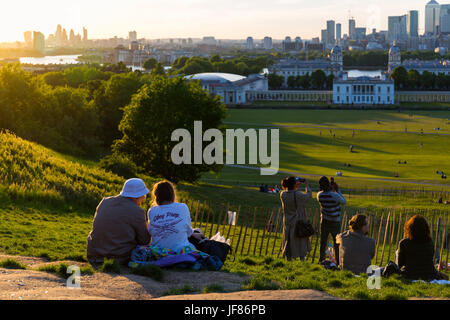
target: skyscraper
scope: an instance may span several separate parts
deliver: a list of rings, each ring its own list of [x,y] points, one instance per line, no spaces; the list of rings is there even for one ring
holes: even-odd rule
[[[388,40],[391,42],[399,40],[405,40],[407,37],[407,16],[405,15],[403,16],[389,16],[388,19]]]
[[[430,0],[425,7],[425,33],[428,34],[436,34],[437,32],[437,27],[439,26],[440,6],[435,0]]]
[[[416,10],[410,10],[412,11],[408,11],[406,24],[408,37],[418,37],[418,26],[419,20],[418,15],[419,17],[419,12]]]
[[[439,29],[440,33],[445,34],[447,34],[446,35],[450,33],[450,5],[448,4],[444,5],[442,5],[440,6],[439,19]]]
[[[83,42],[89,41],[88,40],[88,31],[84,26],[83,28]]]
[[[135,41],[137,41],[137,32],[135,31],[130,31],[129,34],[129,40],[130,42]]]
[[[327,43],[329,45],[334,45],[335,43],[335,22],[334,20],[331,20],[327,21],[327,34],[328,38]]]
[[[44,53],[45,51],[45,37],[43,33],[34,31],[33,34],[33,48],[41,53]]]
[[[264,39],[264,49],[267,50],[271,50],[273,48],[273,44],[272,39],[271,37],[267,37],[267,35]]]
[[[24,32],[24,40],[27,47],[32,47],[33,45],[33,35],[32,31],[28,31]]]
[[[341,37],[342,39],[342,26],[339,22],[337,25],[336,23],[336,39],[339,44]]]
[[[247,39],[247,43],[246,45],[248,50],[253,50],[254,48],[254,41],[252,37],[248,37]]]
[[[321,32],[321,41],[325,46],[328,40],[327,29],[322,29]]]
[[[349,19],[349,36],[352,40],[354,38],[355,34],[356,25],[356,21],[353,19]]]

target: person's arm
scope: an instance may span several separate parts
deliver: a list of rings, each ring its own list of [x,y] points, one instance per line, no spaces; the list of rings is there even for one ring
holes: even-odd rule
[[[399,244],[398,253],[398,267],[401,268],[405,265],[406,260],[405,253],[405,241],[402,240]]]
[[[147,245],[150,243],[151,239],[150,233],[149,233],[147,224],[145,216],[145,211],[143,211],[143,213],[140,209],[138,213],[137,211],[136,217],[134,220],[134,227],[136,234],[136,240],[139,246],[140,245]]]
[[[341,204],[346,204],[346,200],[345,198],[340,191],[336,191],[338,192],[333,192],[332,195],[334,200],[335,200]]]
[[[187,206],[188,205],[184,205],[184,211],[186,227],[187,237],[189,238],[194,232],[194,230],[192,228],[191,222],[191,218],[189,210]]]

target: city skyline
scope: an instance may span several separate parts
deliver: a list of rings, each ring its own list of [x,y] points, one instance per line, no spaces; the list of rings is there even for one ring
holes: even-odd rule
[[[419,10],[419,34],[424,32],[424,12],[427,1],[419,0],[389,2],[385,0],[374,2],[368,1],[363,4],[359,1],[352,0],[332,1],[318,0],[313,3],[303,0],[247,1],[216,1],[213,6],[205,0],[192,0],[188,1],[174,0],[170,4],[153,1],[131,0],[126,3],[115,1],[90,1],[82,0],[76,3],[65,1],[44,0],[38,3],[18,0],[4,5],[5,11],[11,13],[0,18],[0,42],[23,41],[23,31],[41,31],[46,37],[54,32],[57,24],[63,25],[67,31],[74,29],[75,33],[81,33],[83,27],[89,28],[89,39],[111,38],[115,36],[127,38],[129,30],[136,30],[139,38],[155,39],[162,38],[200,38],[204,36],[213,36],[219,39],[245,39],[250,36],[257,40],[269,36],[275,39],[282,39],[286,36],[294,37],[299,36],[305,39],[320,37],[320,32],[327,20],[333,20],[342,25],[342,34],[347,33],[349,16],[354,17],[358,26],[365,26],[369,32],[373,27],[379,30],[388,30],[388,16],[403,15],[410,10]]]

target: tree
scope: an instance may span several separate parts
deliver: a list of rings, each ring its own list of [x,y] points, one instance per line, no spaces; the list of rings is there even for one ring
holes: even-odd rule
[[[287,80],[287,84],[288,88],[292,89],[296,87],[296,77],[294,76],[289,76]]]
[[[394,69],[390,76],[390,78],[394,80],[395,88],[398,89],[402,89],[406,87],[407,85],[407,72],[405,68],[401,66]]]
[[[152,70],[152,75],[165,75],[165,71],[164,67],[161,63],[157,63],[155,67]]]
[[[216,54],[212,56],[211,55],[210,62],[213,63],[217,62],[221,62],[223,61],[221,57],[219,56],[221,55]]]
[[[306,73],[306,74],[302,76],[298,76],[300,77],[299,82],[300,85],[303,89],[308,90],[310,88],[311,84],[311,80],[309,74],[310,73]]]
[[[331,74],[326,77],[326,86],[328,90],[332,90],[333,88],[333,83],[335,78],[334,74]]]
[[[324,71],[318,69],[313,72],[312,71],[311,78],[312,85],[315,89],[319,90],[322,90],[324,87],[326,83],[327,77]]]
[[[153,58],[149,58],[151,59],[146,60],[143,65],[143,68],[148,71],[153,70],[156,66],[158,63],[159,62],[155,59]]]
[[[435,88],[436,78],[435,74],[428,71],[424,71],[421,76],[421,85],[423,89],[428,90],[432,90]]]
[[[284,78],[283,76],[271,73],[271,74],[268,75],[268,85],[271,90],[275,90],[280,89],[283,84],[284,80]]]
[[[193,182],[199,179],[202,172],[213,171],[218,172],[222,166],[218,164],[185,164],[175,165],[172,161],[172,149],[180,142],[172,142],[172,132],[177,129],[186,129],[193,135],[194,121],[201,119],[203,131],[212,128],[216,128],[223,132],[225,128],[222,121],[226,118],[226,109],[219,96],[212,96],[196,81],[186,81],[182,77],[172,78],[155,76],[150,84],[144,85],[138,93],[133,97],[132,101],[124,110],[124,116],[119,127],[123,137],[115,142],[113,148],[114,152],[129,159],[138,167],[142,168],[146,173],[155,177],[163,177],[173,182],[186,181]],[[192,152],[194,147],[190,146]]]
[[[407,78],[408,88],[413,89],[418,89],[420,86],[421,75],[420,74],[417,70],[409,70],[407,74]]]

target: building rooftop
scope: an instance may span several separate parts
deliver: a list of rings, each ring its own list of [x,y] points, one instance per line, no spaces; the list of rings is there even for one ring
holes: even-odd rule
[[[360,77],[347,77],[349,78],[340,77],[335,79],[334,83],[346,84],[351,83],[356,83],[361,84],[359,83],[368,84],[378,84],[382,83],[387,84],[392,84],[393,80],[389,78],[384,79],[380,77],[374,77],[362,76]]]
[[[224,73],[198,73],[200,74],[189,75],[184,78],[195,80],[200,80],[203,82],[208,82],[223,83],[223,84],[227,83],[231,83],[245,79],[247,78],[244,76],[234,74]]]

